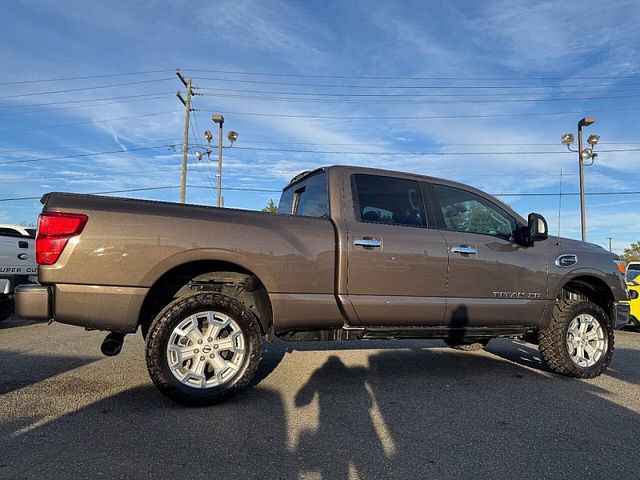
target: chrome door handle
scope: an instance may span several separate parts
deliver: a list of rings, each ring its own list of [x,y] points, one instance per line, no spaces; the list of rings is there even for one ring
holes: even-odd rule
[[[381,240],[379,240],[371,238],[363,238],[354,241],[354,246],[356,246],[366,248],[381,248],[382,244]]]
[[[475,248],[467,246],[459,246],[457,247],[452,247],[451,250],[452,253],[456,253],[468,255],[475,254],[477,254],[477,250]]]

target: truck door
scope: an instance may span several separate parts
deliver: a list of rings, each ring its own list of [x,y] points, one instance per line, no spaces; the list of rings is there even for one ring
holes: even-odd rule
[[[355,174],[350,177],[350,188],[352,195],[344,195],[344,215],[347,233],[347,294],[362,326],[414,326],[442,324],[446,308],[446,295],[447,257],[446,243],[440,231],[434,228],[434,219],[427,216],[419,183],[412,179],[381,175]]]
[[[547,294],[547,270],[546,259],[539,246],[525,247],[515,242],[514,233],[518,224],[511,215],[497,204],[484,197],[467,190],[446,185],[434,184],[431,191],[434,202],[438,204],[435,213],[449,250],[449,270],[447,296],[447,323],[462,318],[471,326],[538,325],[543,313]]]

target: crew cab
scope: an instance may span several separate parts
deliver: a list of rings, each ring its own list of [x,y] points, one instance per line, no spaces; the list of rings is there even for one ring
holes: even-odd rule
[[[0,224],[0,321],[7,319],[13,314],[14,308],[14,288],[18,285],[28,283],[37,273],[34,244],[35,230],[17,225]]]
[[[492,337],[537,337],[541,356],[554,372],[587,379],[605,371],[613,356],[614,330],[629,321],[628,291],[624,279],[625,262],[597,245],[549,236],[543,216],[532,212],[526,220],[497,199],[475,188],[451,181],[419,175],[359,167],[333,166],[299,174],[283,189],[278,214],[211,207],[61,193],[45,194],[36,243],[40,285],[19,287],[17,294],[17,313],[22,318],[46,319],[111,332],[102,344],[104,354],[119,353],[124,335],[140,330],[146,339],[146,362],[154,385],[174,400],[189,404],[213,404],[248,386],[260,360],[263,342],[273,339],[321,341],[336,340],[406,338],[438,338],[459,349],[482,348]]]

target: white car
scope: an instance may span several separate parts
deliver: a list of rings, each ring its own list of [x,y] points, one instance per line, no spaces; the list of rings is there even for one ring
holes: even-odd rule
[[[636,274],[636,273],[640,273],[640,262],[636,261],[632,261],[634,262],[629,262],[627,265],[627,272],[632,274],[632,276]]]
[[[36,281],[37,267],[35,256],[35,229],[14,225],[0,224],[0,322],[13,314],[14,307],[13,296],[14,288],[18,285]]]

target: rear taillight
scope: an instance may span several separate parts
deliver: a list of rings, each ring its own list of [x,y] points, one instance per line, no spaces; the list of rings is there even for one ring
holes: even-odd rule
[[[66,213],[58,212],[48,212],[40,215],[39,219],[38,230],[36,241],[36,260],[39,265],[51,265],[57,262],[67,243],[70,238],[80,234],[88,220],[88,216],[83,214]]]

